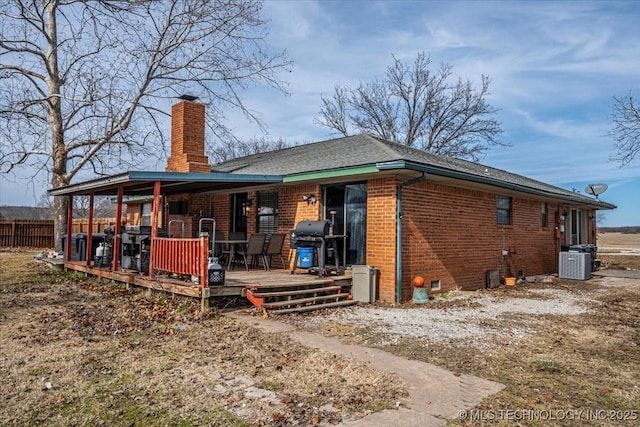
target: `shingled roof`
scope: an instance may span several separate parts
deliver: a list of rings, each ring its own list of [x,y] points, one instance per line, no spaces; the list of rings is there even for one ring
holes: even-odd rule
[[[259,174],[289,176],[303,173],[323,171],[404,161],[419,165],[430,174],[446,176],[507,188],[544,194],[570,201],[587,204],[605,209],[613,209],[615,206],[587,196],[503,170],[493,168],[480,164],[431,153],[385,140],[366,134],[352,136],[307,144],[233,159],[213,166],[212,171],[239,174]]]

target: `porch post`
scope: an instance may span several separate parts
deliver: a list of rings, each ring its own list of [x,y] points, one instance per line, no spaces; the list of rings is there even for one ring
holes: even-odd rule
[[[71,241],[73,221],[73,196],[69,194],[68,198],[67,217],[67,233],[65,245],[64,250],[65,253],[64,258],[64,262],[71,262],[71,249],[72,245]]]
[[[119,186],[117,192],[117,196],[116,219],[114,241],[113,254],[112,271],[117,271],[119,266],[120,245],[121,227],[122,204],[123,194],[123,187]]]
[[[154,189],[152,209],[151,218],[151,237],[156,239],[157,235],[157,224],[159,216],[160,196],[161,181],[154,181]]]
[[[151,240],[149,258],[149,276],[153,278],[153,257],[152,252],[156,250],[156,245],[153,240],[157,238],[157,224],[159,208],[160,202],[159,203],[161,185],[161,181],[154,181],[154,188],[152,208],[151,217]]]
[[[88,228],[87,234],[86,257],[86,266],[90,266],[91,262],[92,250],[92,226],[93,222],[94,200],[94,194],[92,191],[89,196],[89,205]]]

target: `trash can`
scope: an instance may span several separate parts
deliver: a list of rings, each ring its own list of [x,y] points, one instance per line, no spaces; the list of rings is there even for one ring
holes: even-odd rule
[[[589,253],[591,261],[591,271],[594,272],[598,270],[600,262],[597,259],[597,246],[593,244],[578,244],[574,245],[561,245],[561,252],[568,252]]]
[[[149,272],[150,254],[150,250],[146,249],[142,249],[140,253],[139,264],[137,267],[138,271],[143,275],[147,275]]]
[[[86,255],[87,233],[73,233],[71,236],[71,254],[70,261],[82,261],[86,260]],[[62,236],[63,255],[66,250],[66,236]]]
[[[303,268],[310,268],[314,266],[315,247],[299,247],[296,249],[298,253],[298,267]]]
[[[374,266],[362,265],[352,265],[352,297],[354,301],[372,303],[376,301],[376,291],[378,279],[378,268]]]

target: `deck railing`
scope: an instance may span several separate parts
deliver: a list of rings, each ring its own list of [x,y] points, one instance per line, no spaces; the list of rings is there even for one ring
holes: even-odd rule
[[[200,286],[204,288],[208,287],[208,276],[207,272],[208,264],[208,238],[204,237],[200,238],[153,238],[151,243],[150,260],[150,271],[158,270],[173,273],[196,276],[200,276]]]

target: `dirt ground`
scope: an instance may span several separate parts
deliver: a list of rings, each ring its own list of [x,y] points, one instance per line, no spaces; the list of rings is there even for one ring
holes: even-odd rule
[[[0,252],[0,389],[2,393],[0,408],[0,426],[32,426],[117,425],[140,426],[252,426],[328,425],[359,418],[371,412],[400,405],[405,392],[399,379],[343,358],[308,349],[275,334],[269,337],[212,311],[202,317],[198,301],[135,289],[65,273],[55,273],[48,267],[34,262],[35,252]]]
[[[65,273],[56,273],[32,260],[34,253],[0,252],[0,387],[3,391],[0,409],[0,425],[254,426],[333,425],[362,417],[371,412],[403,405],[406,392],[398,378],[343,358],[310,350],[278,334],[264,335],[214,311],[201,316],[198,302],[120,286]],[[544,426],[553,425],[597,426],[640,425],[640,283],[628,279],[598,278],[587,281],[551,280],[475,292],[453,292],[436,297],[427,304],[377,304],[277,318],[345,341],[380,348],[401,356],[433,363],[457,373],[471,374],[505,384],[506,388],[447,424],[452,425]],[[408,318],[407,329],[391,331],[382,321],[386,316],[396,324]],[[380,321],[355,321],[367,313]],[[620,268],[630,268],[620,257]],[[356,317],[344,317],[352,309]]]
[[[461,413],[459,419],[449,420],[448,425],[475,426],[481,425],[516,426],[635,426],[640,425],[640,284],[639,280],[601,277],[585,281],[550,279],[533,283],[523,282],[513,288],[503,287],[493,290],[473,292],[453,292],[435,297],[426,305],[405,304],[401,306],[378,304],[371,308],[357,307],[348,312],[289,316],[288,320],[299,327],[341,337],[342,341],[380,348],[398,355],[431,363],[459,373],[471,374],[506,384],[505,390],[486,399],[473,410]],[[640,257],[616,254],[603,257],[603,267],[640,270]],[[599,241],[599,245],[640,250],[640,235],[609,236]]]
[[[603,232],[598,232],[597,237],[597,245],[600,251],[607,251],[611,249],[632,249],[640,250],[640,234],[638,233]]]
[[[627,269],[640,270],[640,234],[636,233],[628,233],[608,232],[597,234],[598,258],[601,259],[603,268],[618,269]]]

